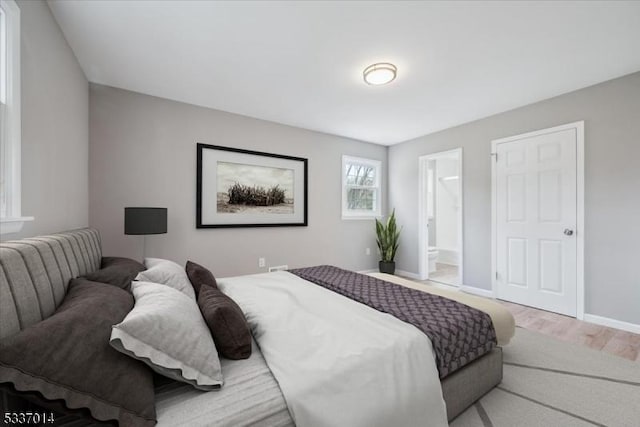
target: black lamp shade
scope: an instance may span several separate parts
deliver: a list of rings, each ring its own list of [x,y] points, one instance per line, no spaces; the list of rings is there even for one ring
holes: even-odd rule
[[[125,235],[132,235],[164,234],[167,233],[167,208],[139,207],[125,207]]]

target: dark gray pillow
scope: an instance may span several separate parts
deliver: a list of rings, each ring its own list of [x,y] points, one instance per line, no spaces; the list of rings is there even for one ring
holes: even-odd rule
[[[202,286],[198,296],[198,303],[201,312],[208,326],[218,351],[224,357],[235,360],[248,358],[251,354],[251,349],[252,339],[251,332],[243,313],[239,306],[229,297],[217,288],[209,286]]]
[[[187,261],[185,268],[188,277],[195,291],[197,297],[202,285],[206,285],[217,289],[217,283],[215,278],[211,271],[204,267],[198,264],[191,261]]]
[[[23,330],[17,334],[0,340],[0,382],[27,394],[36,392],[49,401],[63,401],[68,411],[83,414],[87,409],[93,418],[100,421],[117,421],[120,425],[148,427],[154,426],[156,421],[152,372],[146,365],[118,352],[109,345],[112,325],[121,321],[133,307],[133,295],[116,287],[83,279],[73,279],[61,305],[52,316]]]
[[[144,265],[132,259],[119,257],[102,257],[101,269],[83,276],[86,280],[113,285],[126,290],[130,289],[131,282],[135,279],[138,273],[146,269]]]

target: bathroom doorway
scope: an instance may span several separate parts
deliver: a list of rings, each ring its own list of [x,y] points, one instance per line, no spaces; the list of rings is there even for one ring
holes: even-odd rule
[[[463,278],[462,194],[462,147],[452,150],[422,156],[419,160],[420,177],[419,190],[419,232],[420,236],[419,259],[419,274],[421,280],[428,280],[454,286],[462,286]]]

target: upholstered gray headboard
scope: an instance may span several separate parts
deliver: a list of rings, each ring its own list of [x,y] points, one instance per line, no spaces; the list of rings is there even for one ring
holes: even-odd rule
[[[90,273],[100,268],[102,253],[99,232],[94,229],[86,228],[51,235],[4,242],[0,243],[0,338],[12,335],[29,326],[50,316],[61,303],[65,295],[70,279]]]

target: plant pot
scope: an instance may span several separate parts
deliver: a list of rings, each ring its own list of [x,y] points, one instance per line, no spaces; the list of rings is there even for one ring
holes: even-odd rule
[[[395,262],[393,261],[379,261],[379,270],[381,273],[394,274],[395,272]]]

